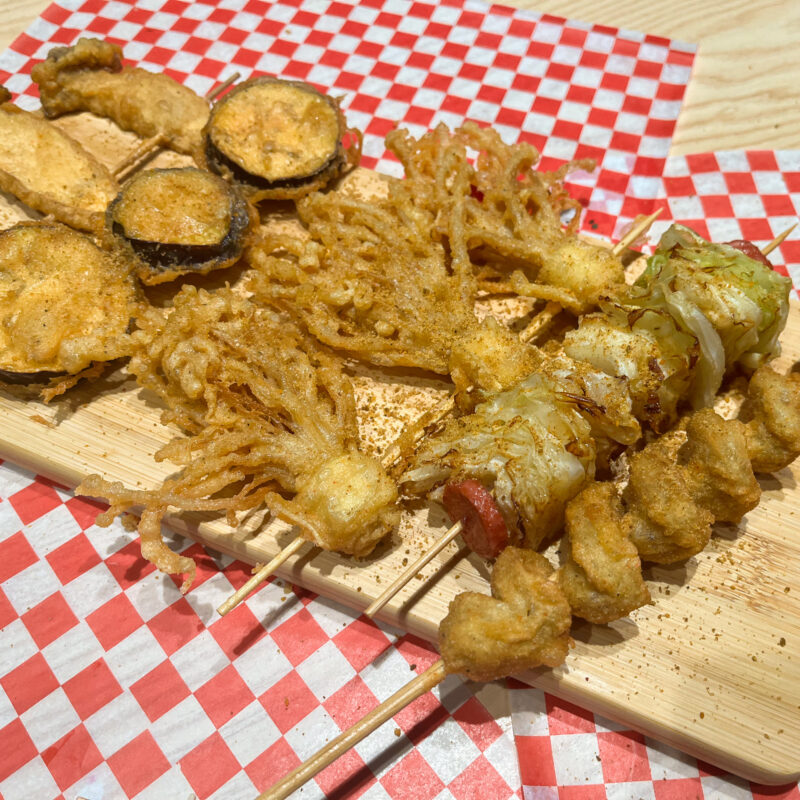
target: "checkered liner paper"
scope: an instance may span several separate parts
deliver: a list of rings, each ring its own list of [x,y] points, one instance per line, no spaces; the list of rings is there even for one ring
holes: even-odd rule
[[[198,578],[187,597],[139,557],[136,539],[118,523],[106,530],[94,526],[98,507],[9,463],[0,464],[0,800],[68,798],[249,798],[262,790],[397,689],[437,658],[427,644],[275,580],[223,619],[213,609],[249,576],[249,567],[182,541],[172,544],[198,560]],[[398,122],[418,134],[440,121],[455,126],[467,118],[495,125],[508,141],[527,139],[541,149],[546,169],[570,158],[595,157],[600,167],[594,174],[574,176],[571,188],[589,208],[583,227],[615,237],[636,213],[646,213],[664,196],[674,217],[743,228],[752,223],[765,241],[799,208],[800,173],[792,154],[771,154],[774,164],[746,189],[741,164],[753,154],[732,154],[713,168],[685,159],[664,164],[695,48],[663,39],[478,3],[342,2],[192,4],[161,0],[132,4],[93,0],[53,4],[0,59],[0,77],[25,108],[38,105],[27,74],[54,44],[70,44],[82,33],[118,40],[131,63],[168,72],[202,94],[233,71],[304,79],[343,97],[348,121],[365,131],[365,165],[396,174],[397,164],[383,149],[383,135]],[[318,776],[298,796],[351,798],[593,798],[800,797],[796,786],[775,791],[748,785],[614,724],[514,682],[471,686],[451,676]],[[722,201],[733,172],[747,213]],[[794,243],[780,248],[786,262],[800,263]]]

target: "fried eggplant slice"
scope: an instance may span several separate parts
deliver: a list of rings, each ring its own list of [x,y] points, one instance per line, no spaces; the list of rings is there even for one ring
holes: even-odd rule
[[[3,143],[0,153],[0,189],[11,194],[33,209],[79,229],[94,231],[102,228],[104,211],[118,191],[118,187],[108,170],[77,142],[47,120],[18,108],[5,101],[0,108],[0,139]]]
[[[145,138],[161,136],[165,146],[198,159],[201,150],[202,130],[208,119],[209,105],[206,100],[168,76],[122,65],[122,51],[119,46],[102,40],[82,38],[72,47],[52,48],[45,61],[35,64],[31,73],[33,80],[38,84],[42,106],[46,115],[50,118],[73,112],[84,111],[113,120],[118,126]]]
[[[57,223],[29,222],[20,224],[0,233],[0,380],[9,383],[41,384],[57,376],[74,375],[87,369],[95,362],[105,362],[126,355],[129,350],[128,330],[137,299],[135,283],[126,265],[94,244],[90,238]]]
[[[255,199],[293,199],[322,188],[341,174],[348,163],[342,139],[346,131],[345,120],[337,102],[306,83],[262,77],[243,82],[214,105],[205,129],[204,154],[207,168],[251,190]]]
[[[137,274],[142,282],[149,285],[165,282],[187,273],[202,274],[232,265],[239,259],[257,222],[256,211],[236,188],[217,176],[196,167],[149,170],[141,172],[128,182],[108,208],[106,222],[116,248],[134,263]]]

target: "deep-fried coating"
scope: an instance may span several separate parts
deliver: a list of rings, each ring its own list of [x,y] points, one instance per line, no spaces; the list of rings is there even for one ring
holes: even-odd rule
[[[574,615],[595,623],[606,623],[628,615],[631,611],[651,601],[650,595],[642,577],[640,560],[636,548],[630,540],[623,526],[623,508],[613,483],[595,483],[587,486],[566,507],[566,535],[562,541],[561,552],[562,566],[559,572],[560,584]]]
[[[570,609],[548,560],[537,553],[508,546],[499,556],[492,571],[491,582],[492,597],[472,592],[459,594],[450,604],[449,611],[439,626],[439,647],[447,672],[463,674],[471,680],[487,681],[514,674],[542,665],[556,666],[564,661],[570,644],[569,631],[571,623]]]
[[[794,372],[784,377],[766,366],[758,369],[750,380],[747,397],[740,414],[740,419],[746,423],[748,453],[755,472],[775,472],[785,467],[800,455],[800,374]]]
[[[141,385],[155,392],[167,406],[163,421],[176,423],[191,435],[171,441],[155,457],[170,460],[183,468],[155,491],[134,491],[91,475],[77,491],[107,498],[112,505],[100,524],[133,505],[143,505],[150,514],[143,516],[145,555],[165,571],[190,573],[183,587],[188,588],[195,568],[178,559],[160,540],[160,518],[169,506],[185,510],[227,511],[230,524],[235,524],[235,514],[264,505],[276,515],[299,526],[304,536],[320,546],[364,557],[397,521],[396,488],[377,462],[359,453],[352,386],[335,358],[285,318],[266,308],[257,306],[226,289],[213,294],[184,285],[168,316],[154,309],[137,321],[141,330],[134,334],[136,348],[129,368]]]
[[[137,68],[122,67],[122,48],[110,42],[82,37],[75,46],[52,48],[44,61],[34,65],[30,75],[38,85],[43,109],[49,118],[77,111],[88,111],[96,115],[109,118],[122,128],[145,138],[162,136],[165,146],[199,159],[202,149],[202,130],[208,120],[209,106],[207,101],[166,75]]]
[[[106,207],[118,191],[118,186],[106,168],[73,139],[54,125],[40,117],[22,110],[6,102],[0,108],[0,140],[4,143],[0,151],[0,189],[13,195],[32,208],[76,228],[91,231],[101,230]]]
[[[469,122],[451,133],[443,124],[416,140],[403,130],[393,130],[386,136],[386,147],[395,153],[405,168],[406,180],[414,189],[415,203],[435,220],[433,233],[447,242],[457,270],[471,266],[482,278],[481,287],[493,291],[511,291],[524,295],[554,301],[576,313],[583,313],[595,305],[599,297],[624,280],[622,264],[610,251],[578,240],[574,235],[580,216],[576,214],[568,231],[563,230],[560,212],[567,208],[579,211],[579,205],[565,194],[561,182],[569,170],[594,166],[586,160],[567,165],[554,174],[535,170],[540,154],[528,143],[505,144],[496,130]],[[479,153],[474,167],[470,160],[470,152]]]
[[[127,266],[96,246],[89,237],[57,223],[26,222],[0,233],[0,372],[5,380],[20,378],[26,383],[42,383],[61,373],[77,375],[96,362],[105,362],[129,354],[131,345],[127,330],[136,311],[137,291]]]

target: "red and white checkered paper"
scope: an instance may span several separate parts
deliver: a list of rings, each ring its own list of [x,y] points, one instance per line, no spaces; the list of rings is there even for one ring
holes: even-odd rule
[[[198,581],[185,598],[173,582],[142,561],[134,537],[120,526],[95,528],[96,507],[10,464],[0,464],[0,799],[27,798],[234,798],[252,797],[435,660],[434,651],[400,631],[370,621],[313,595],[272,582],[223,620],[213,609],[249,575],[244,564],[205,554],[198,545],[175,543],[199,561]],[[348,120],[365,131],[365,165],[396,173],[397,165],[383,147],[383,134],[398,123],[418,134],[440,121],[455,126],[467,118],[495,125],[508,141],[527,139],[541,148],[545,169],[571,158],[594,157],[601,166],[595,174],[574,176],[572,189],[591,209],[586,226],[612,236],[656,198],[671,136],[690,71],[694,47],[668,40],[473,2],[259,2],[184,3],[173,0],[130,3],[93,0],[53,4],[0,59],[0,77],[24,107],[36,107],[29,69],[53,44],[69,44],[85,33],[117,40],[132,63],[167,72],[202,93],[235,70],[304,79],[343,96]],[[699,769],[694,761],[531,689],[467,685],[452,677],[319,776],[299,796],[391,798],[503,798],[522,795],[518,755],[526,798],[689,797],[701,785],[706,797],[751,797],[748,787]]]

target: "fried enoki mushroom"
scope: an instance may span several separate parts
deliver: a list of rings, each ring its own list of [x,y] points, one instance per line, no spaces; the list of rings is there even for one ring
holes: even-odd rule
[[[204,166],[241,186],[254,202],[264,199],[294,199],[323,188],[359,161],[361,134],[348,128],[338,101],[321,93],[307,83],[260,76],[241,83],[214,105],[204,130]],[[353,139],[352,146],[345,149],[344,138],[349,133]]]
[[[131,131],[144,138],[161,137],[164,146],[199,159],[202,153],[202,130],[208,120],[209,105],[206,100],[167,75],[122,65],[122,50],[117,44],[96,39],[81,38],[74,46],[53,48],[44,61],[33,66],[31,76],[38,85],[43,111],[50,118],[77,111],[87,111],[98,116],[109,118],[124,130]]]
[[[128,182],[107,209],[106,224],[110,244],[132,263],[140,280],[148,286],[172,280],[184,274],[203,274],[232,265],[240,259],[258,221],[257,213],[237,189],[219,177],[200,169],[187,167],[175,169],[158,169],[139,172]]]
[[[449,611],[439,626],[439,648],[447,673],[461,673],[471,680],[490,681],[542,665],[555,667],[565,660],[570,644],[571,612],[552,567],[541,554],[509,546],[497,559],[491,574],[491,596],[473,592],[460,593],[450,604]]]
[[[562,181],[567,173],[578,168],[593,169],[591,161],[569,163],[553,174],[535,170],[540,154],[528,143],[505,144],[497,131],[469,122],[451,132],[443,124],[416,140],[405,130],[392,130],[386,137],[386,146],[400,159],[417,208],[434,219],[433,235],[447,242],[455,264],[470,265],[480,278],[480,288],[493,292],[506,292],[553,301],[577,314],[589,311],[611,287],[624,282],[623,264],[607,249],[586,243],[575,236],[581,206],[564,191]],[[570,209],[577,212],[566,231],[561,223],[561,212]],[[474,166],[469,158],[477,152]]]
[[[76,228],[93,231],[101,230],[105,208],[117,193],[118,186],[106,168],[77,142],[54,125],[38,116],[25,111],[8,102],[10,95],[0,106],[0,137],[4,144],[0,152],[0,189],[13,195],[31,208]]]
[[[665,435],[631,457],[629,482],[620,495],[612,482],[587,485],[566,507],[566,533],[561,546],[562,567],[558,578],[575,615],[601,624],[622,617],[650,600],[643,581],[640,561],[671,564],[700,552],[709,542],[714,521],[737,523],[758,504],[761,492],[753,471],[778,471],[800,456],[800,383],[795,375],[781,376],[765,365],[754,372],[739,420],[724,420],[711,409],[696,411],[688,419],[684,431]]]
[[[155,392],[166,405],[163,421],[175,423],[189,434],[167,444],[155,457],[179,464],[182,470],[152,491],[131,490],[95,475],[84,480],[77,492],[108,499],[112,506],[99,523],[108,525],[115,515],[135,505],[145,508],[139,528],[143,555],[165,572],[188,573],[182,589],[189,589],[195,564],[168,549],[161,538],[160,521],[168,508],[227,512],[229,524],[235,525],[237,513],[264,506],[276,516],[298,526],[303,536],[319,546],[363,558],[398,521],[397,489],[377,461],[359,452],[353,391],[340,362],[287,318],[240,297],[227,288],[214,294],[185,285],[168,313],[153,309],[137,320],[140,330],[134,333],[135,348],[129,367],[140,385]]]
[[[47,399],[61,393],[89,369],[94,376],[98,370],[92,366],[128,355],[131,347],[128,329],[137,307],[137,290],[127,265],[96,246],[90,238],[57,223],[26,222],[0,233],[0,379],[6,383],[46,385],[41,394]]]

